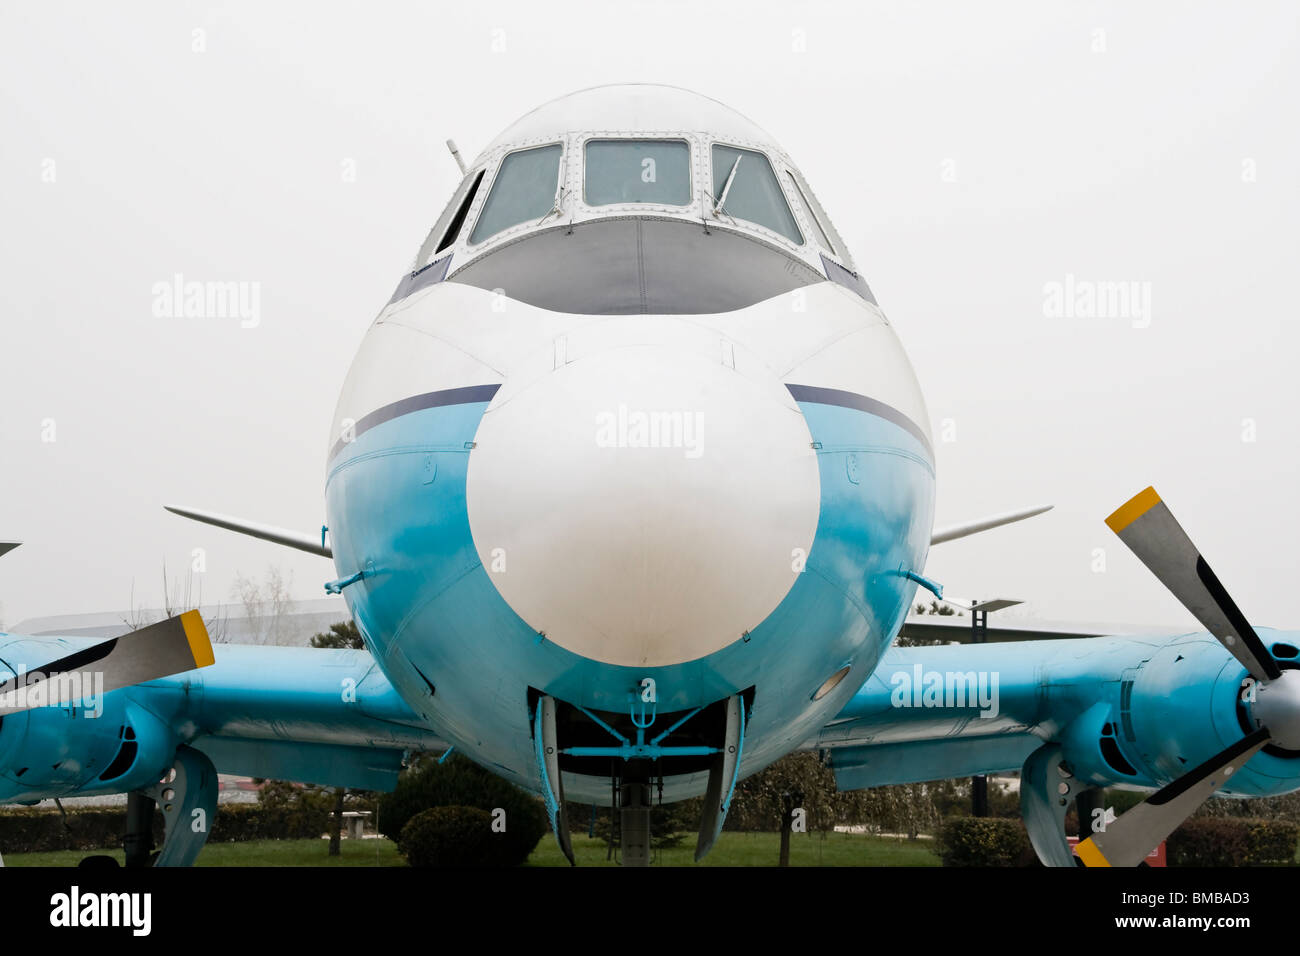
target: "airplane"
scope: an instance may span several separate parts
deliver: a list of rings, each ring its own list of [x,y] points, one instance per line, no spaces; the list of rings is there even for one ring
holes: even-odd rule
[[[216,772],[388,790],[409,751],[449,747],[543,798],[558,845],[574,861],[565,800],[618,808],[624,865],[650,863],[650,805],[705,795],[695,859],[716,844],[738,782],[799,748],[822,751],[842,790],[1020,770],[1022,817],[1045,865],[1135,865],[1211,794],[1253,798],[1300,789],[1300,633],[1253,628],[1152,488],[1117,509],[1108,524],[1207,630],[1161,637],[1026,633],[1018,642],[894,648],[918,589],[944,594],[924,573],[930,547],[1041,514],[1046,505],[934,529],[935,457],[922,391],[897,335],[798,165],[762,128],[715,100],[675,87],[638,84],[587,88],[539,107],[509,126],[468,165],[447,141],[463,177],[357,351],[330,424],[320,536],[185,506],[171,512],[333,560],[328,592],[344,596],[366,651],[210,646],[195,611],[105,644],[77,638],[0,638],[1,695],[0,803],[104,792],[128,792],[128,863],[145,864],[149,814],[161,803],[168,831],[155,865],[192,864],[207,834],[185,822],[216,813]],[[23,671],[74,672],[101,658],[104,718],[84,720],[84,705],[27,705]],[[1071,851],[1064,828],[1069,806],[1109,785],[1156,791]]]

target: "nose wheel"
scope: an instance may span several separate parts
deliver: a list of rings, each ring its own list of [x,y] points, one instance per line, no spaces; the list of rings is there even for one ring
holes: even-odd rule
[[[708,784],[695,857],[697,862],[712,848],[720,833],[738,780],[748,703],[744,695],[737,695],[666,718],[667,728],[656,734],[652,731],[659,715],[634,703],[621,731],[613,723],[580,706],[565,704],[548,695],[537,696],[532,719],[541,788],[552,829],[560,849],[572,865],[575,861],[564,805],[561,758],[568,761],[568,772],[591,774],[575,761],[609,761],[613,808],[617,811],[621,863],[625,866],[648,866],[651,861],[651,831],[652,789],[657,781],[661,801],[665,776],[708,770]],[[588,745],[581,735],[593,732],[605,737],[605,744]],[[557,717],[564,707],[563,740]]]

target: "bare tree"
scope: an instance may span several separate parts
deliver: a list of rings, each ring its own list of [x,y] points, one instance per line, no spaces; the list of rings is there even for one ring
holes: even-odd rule
[[[122,618],[123,624],[133,631],[192,609],[199,609],[212,643],[224,643],[226,639],[226,627],[227,617],[224,607],[219,604],[205,611],[202,607],[202,582],[195,588],[194,573],[192,567],[183,580],[170,580],[166,562],[162,565],[162,613],[137,604],[132,580],[130,602],[127,612]]]
[[[264,582],[237,573],[233,587],[234,593],[244,608],[247,619],[251,643],[279,645],[285,643],[288,635],[288,619],[292,603],[290,595],[291,575],[287,580],[278,567],[269,565]]]

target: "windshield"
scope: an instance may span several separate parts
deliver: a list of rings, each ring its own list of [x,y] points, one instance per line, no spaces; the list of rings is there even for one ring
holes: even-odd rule
[[[690,178],[690,149],[687,143],[679,141],[631,140],[590,140],[585,147],[585,202],[593,206],[626,203],[650,203],[685,206],[691,203]]]
[[[799,198],[803,205],[804,214],[811,225],[821,246],[834,255],[836,251],[834,246],[823,229],[810,203],[792,174],[787,171],[787,176],[794,192]]]
[[[470,238],[471,243],[478,243],[518,223],[540,219],[554,208],[558,182],[561,146],[556,144],[512,152],[505,157]]]
[[[766,156],[760,152],[716,144],[712,147],[713,199],[717,205],[730,176],[731,181],[722,210],[724,214],[761,225],[802,246],[804,239],[785,200],[778,181]]]

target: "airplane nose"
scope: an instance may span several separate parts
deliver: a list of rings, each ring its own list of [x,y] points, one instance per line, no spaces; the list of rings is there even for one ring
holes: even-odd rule
[[[802,414],[782,382],[766,370],[741,372],[713,357],[660,345],[624,345],[563,362],[527,381],[508,379],[483,417],[467,467],[467,506],[475,547],[497,590],[519,615],[548,641],[591,660],[623,666],[665,666],[697,659],[737,641],[773,611],[796,581],[817,529],[820,489],[816,452]]]

